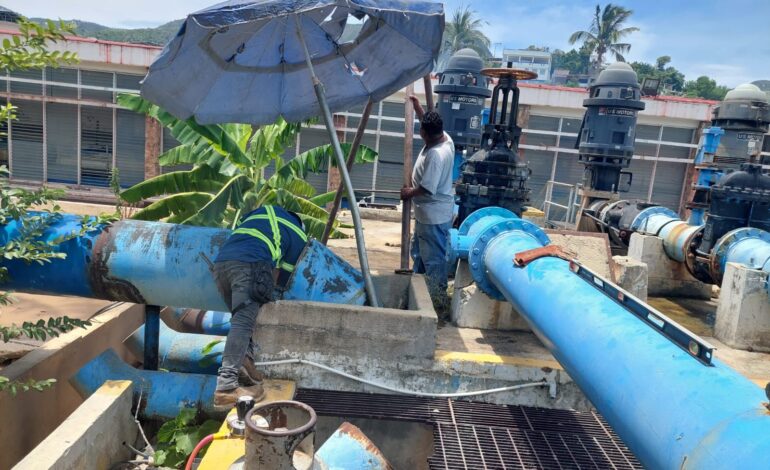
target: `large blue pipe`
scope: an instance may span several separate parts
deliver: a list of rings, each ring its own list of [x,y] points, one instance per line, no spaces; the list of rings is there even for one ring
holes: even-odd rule
[[[209,262],[215,259],[219,249],[230,234],[229,230],[134,220],[122,220],[109,225],[96,225],[87,233],[58,244],[63,236],[79,232],[83,226],[83,217],[69,214],[56,214],[40,239],[56,244],[55,251],[66,254],[66,258],[42,265],[0,260],[9,270],[11,278],[3,287],[10,290],[57,295],[71,295],[151,305],[185,307],[217,311],[227,310],[211,276]],[[362,305],[366,299],[362,274],[317,241],[311,240],[303,252],[283,294],[285,300],[307,300]],[[0,227],[0,245],[19,236],[19,223],[12,220]]]
[[[721,283],[727,263],[735,263],[744,265],[750,269],[761,270],[770,275],[770,233],[752,227],[746,227],[733,230],[722,236],[714,245],[711,251],[708,268],[712,281],[717,284]],[[632,229],[644,234],[656,236],[662,239],[664,250],[668,257],[679,262],[689,262],[688,256],[693,239],[705,226],[694,226],[680,219],[679,215],[667,208],[658,206],[653,206],[642,211],[637,215],[632,225]]]
[[[597,287],[607,281],[588,281],[571,270],[569,262],[555,257],[541,257],[522,267],[516,266],[513,261],[515,254],[544,246],[550,242],[541,229],[526,221],[512,218],[489,226],[476,233],[469,249],[468,263],[480,267],[472,272],[477,283],[490,295],[501,295],[517,309],[545,345],[643,464],[651,469],[703,469],[766,468],[770,454],[770,413],[763,390],[717,359],[706,365],[643,321]]]

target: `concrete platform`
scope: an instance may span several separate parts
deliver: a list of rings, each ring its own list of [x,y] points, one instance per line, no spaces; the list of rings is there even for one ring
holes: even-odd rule
[[[95,316],[99,304],[92,301],[83,301],[90,308],[71,309],[67,307],[85,299],[55,297],[61,300],[61,308],[48,312],[53,316],[70,315],[77,311],[86,312],[85,317],[91,319],[93,325],[85,329],[76,329],[52,339],[33,349],[25,355],[0,371],[2,375],[12,380],[40,380],[52,378],[58,380],[53,387],[42,392],[31,392],[21,393],[14,397],[7,393],[0,394],[0,414],[3,418],[3,424],[0,428],[0,440],[4,443],[0,458],[0,469],[10,468],[44,439],[83,402],[83,397],[69,384],[69,378],[86,363],[108,348],[114,348],[128,361],[130,354],[122,345],[123,339],[143,322],[144,317],[142,307],[131,304],[120,304]]]
[[[138,434],[138,429],[131,414],[132,402],[132,383],[128,381],[108,381],[92,395],[20,462],[15,466],[13,470],[31,470],[48,469],[53,470],[90,469],[107,469],[117,462],[132,458],[130,450],[122,443],[134,444]]]
[[[759,270],[750,269],[743,265],[728,262],[725,272],[716,316],[715,331],[716,337],[732,347],[744,350],[770,352],[770,304],[768,300],[767,281],[767,274]]]
[[[690,274],[684,264],[670,259],[666,254],[663,247],[663,240],[657,237],[634,233],[631,237],[628,252],[628,257],[643,263],[647,264],[647,296],[652,297],[686,297],[702,299],[710,299],[712,291],[712,286],[699,281]]]

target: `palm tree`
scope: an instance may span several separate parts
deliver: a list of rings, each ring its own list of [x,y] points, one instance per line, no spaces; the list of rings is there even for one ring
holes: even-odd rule
[[[470,48],[474,50],[483,58],[489,58],[492,54],[489,48],[491,44],[490,40],[481,30],[484,25],[489,23],[476,17],[476,12],[469,7],[461,5],[458,9],[454,11],[451,21],[446,24],[443,39],[442,48],[440,54],[440,63],[444,64],[452,54],[464,48]]]
[[[612,53],[618,61],[625,61],[623,54],[630,50],[631,44],[618,42],[624,37],[631,33],[640,30],[636,27],[624,27],[624,23],[629,19],[633,11],[617,5],[607,4],[603,10],[597,5],[592,23],[588,31],[576,31],[569,38],[570,45],[580,41],[592,52],[596,52],[596,65],[602,66],[605,54]]]

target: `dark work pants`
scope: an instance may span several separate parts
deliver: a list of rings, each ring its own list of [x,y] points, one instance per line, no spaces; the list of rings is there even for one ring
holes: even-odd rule
[[[252,338],[256,325],[257,315],[262,304],[271,301],[274,287],[271,262],[250,263],[234,261],[215,262],[214,269],[214,278],[219,291],[232,314],[230,329],[228,333],[222,359],[222,364],[218,371],[216,390],[229,390],[238,387],[238,371],[247,355],[253,360],[256,346]]]

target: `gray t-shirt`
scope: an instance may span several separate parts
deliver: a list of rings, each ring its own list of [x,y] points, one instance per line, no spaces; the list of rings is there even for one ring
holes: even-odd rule
[[[454,191],[452,177],[455,150],[453,140],[444,132],[445,141],[427,150],[423,149],[420,153],[414,165],[412,176],[412,187],[423,187],[429,194],[413,197],[415,218],[419,222],[425,224],[440,224],[451,222],[453,217],[454,199]]]

